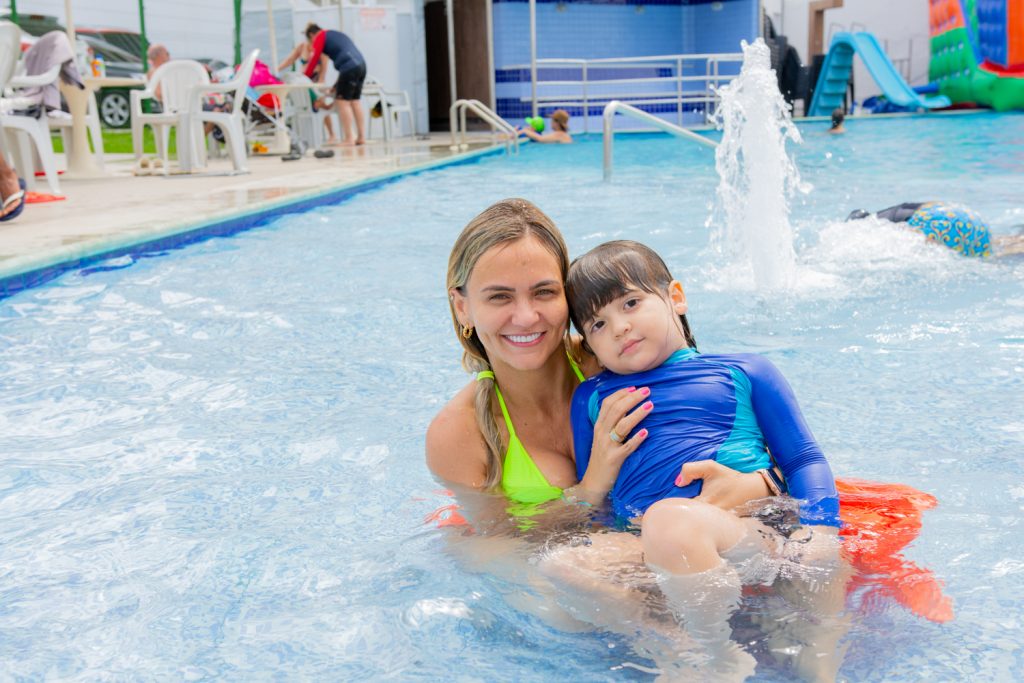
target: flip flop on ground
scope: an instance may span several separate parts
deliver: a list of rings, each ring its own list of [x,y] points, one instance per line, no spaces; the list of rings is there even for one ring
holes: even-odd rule
[[[19,190],[3,199],[2,207],[0,207],[0,222],[12,220],[22,213],[25,203],[25,191],[26,185],[24,180],[19,177],[18,182]]]

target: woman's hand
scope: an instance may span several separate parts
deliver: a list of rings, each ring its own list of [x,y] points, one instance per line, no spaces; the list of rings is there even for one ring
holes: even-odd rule
[[[726,510],[730,510],[749,501],[770,496],[771,494],[763,477],[758,472],[742,473],[727,467],[713,460],[704,460],[683,464],[676,486],[685,486],[697,479],[703,479],[703,485],[698,499]]]
[[[613,486],[623,462],[647,438],[648,430],[642,429],[633,433],[638,424],[650,413],[653,405],[649,400],[636,410],[636,406],[649,397],[651,391],[644,387],[623,389],[616,392],[603,401],[594,429],[594,435],[589,462],[583,480],[569,493],[569,497],[596,505],[601,503]]]

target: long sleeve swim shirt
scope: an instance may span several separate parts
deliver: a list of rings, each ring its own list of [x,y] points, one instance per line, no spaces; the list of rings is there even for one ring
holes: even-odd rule
[[[804,420],[789,383],[769,360],[756,354],[703,355],[690,348],[675,352],[662,366],[641,373],[620,375],[605,371],[583,382],[573,394],[571,415],[577,475],[581,481],[589,463],[596,419],[604,398],[625,387],[649,387],[654,408],[640,426],[649,430],[648,438],[624,461],[610,495],[613,511],[624,518],[640,517],[655,501],[670,497],[698,497],[703,483],[700,479],[680,488],[674,484],[684,463],[710,459],[744,473],[769,467],[773,456],[787,482],[790,495],[799,500],[801,523],[839,526],[838,497],[831,469]]]
[[[319,63],[321,54],[326,54],[341,75],[357,66],[365,64],[364,58],[351,39],[344,33],[332,30],[321,30],[314,38],[312,42],[312,54],[303,73],[311,79]]]

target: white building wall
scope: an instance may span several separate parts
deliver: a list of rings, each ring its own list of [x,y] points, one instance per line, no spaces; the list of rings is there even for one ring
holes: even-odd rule
[[[826,53],[833,33],[843,31],[868,31],[874,33],[901,73],[909,76],[911,86],[925,85],[928,81],[928,67],[930,58],[929,35],[929,0],[845,0],[844,7],[827,10],[825,14],[824,48]],[[808,8],[810,0],[762,0],[764,9],[773,22],[777,33],[784,35],[797,50],[803,63],[808,65]],[[855,59],[854,76],[855,94],[858,101],[870,96],[879,94],[879,90],[859,59]]]

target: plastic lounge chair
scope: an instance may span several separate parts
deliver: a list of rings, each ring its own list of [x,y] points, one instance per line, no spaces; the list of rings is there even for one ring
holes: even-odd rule
[[[243,120],[243,104],[253,69],[259,53],[258,48],[248,55],[231,80],[222,83],[208,84],[192,87],[192,99],[196,106],[189,115],[193,123],[192,129],[197,137],[193,138],[197,142],[202,142],[202,128],[204,124],[211,123],[219,127],[223,132],[226,145],[236,172],[248,172]],[[224,111],[202,111],[198,104],[204,96],[223,94],[230,96]],[[205,145],[196,145],[202,163],[205,163]]]
[[[407,92],[403,90],[392,91],[388,90],[375,78],[368,76],[364,85],[363,98],[372,101],[376,97],[381,106],[382,135],[386,141],[396,137],[395,125],[400,132],[400,115],[405,114],[408,119],[409,127],[408,134],[412,135],[415,131],[411,103]],[[367,138],[372,135],[374,117],[370,115],[367,127]],[[372,111],[372,107],[377,103],[372,103],[366,111]]]
[[[157,154],[162,161],[164,173],[168,173],[169,157],[169,138],[171,128],[178,127],[179,163],[183,158],[183,152],[186,163],[192,158],[187,150],[182,150],[182,139],[190,141],[191,135],[183,134],[182,127],[193,124],[189,118],[191,106],[200,104],[193,97],[194,88],[210,83],[207,69],[201,63],[191,60],[173,60],[161,65],[154,73],[144,90],[130,90],[132,141],[136,167],[140,169],[143,153],[143,135],[146,124],[153,128]],[[144,113],[142,105],[143,100],[153,100],[161,103],[162,109],[159,113]],[[157,86],[161,92],[160,100],[156,98]]]
[[[32,116],[13,113],[0,113],[0,125],[5,143],[4,147],[9,150],[13,163],[19,175],[25,179],[29,188],[35,188],[35,160],[37,156],[51,191],[54,195],[59,193],[56,161],[46,121]],[[21,29],[10,22],[0,22],[0,90],[10,87],[33,87],[46,85],[56,81],[60,70],[59,66],[39,75],[14,77],[20,54]]]

